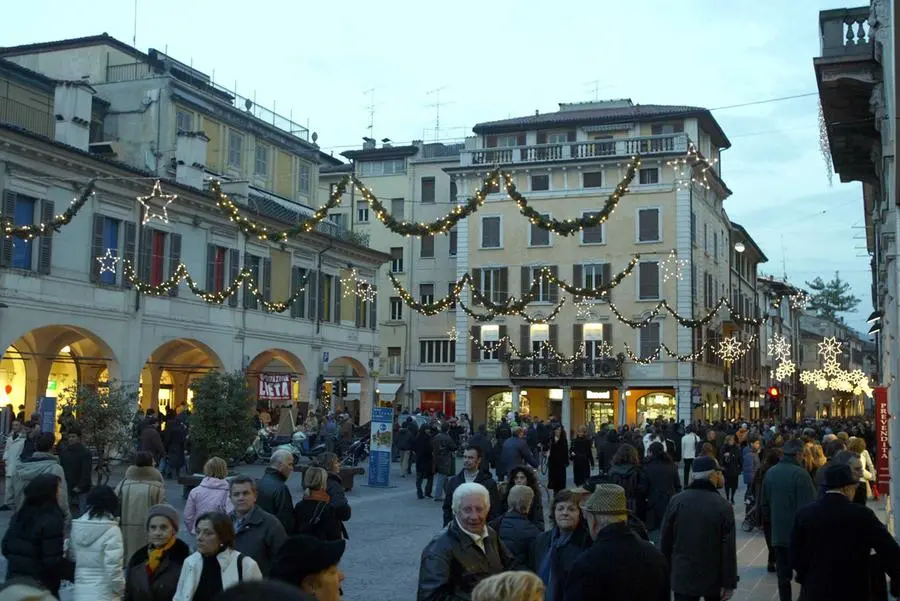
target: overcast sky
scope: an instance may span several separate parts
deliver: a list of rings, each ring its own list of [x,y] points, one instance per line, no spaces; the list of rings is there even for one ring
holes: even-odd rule
[[[829,183],[818,142],[816,95],[737,108],[716,108],[817,92],[812,59],[819,52],[818,10],[848,6],[840,0],[756,1],[694,0],[688,3],[659,0],[559,0],[553,3],[500,0],[439,3],[346,0],[336,3],[279,0],[199,2],[137,0],[136,46],[140,49],[156,48],[214,77],[216,81],[277,110],[318,133],[320,147],[336,154],[359,145],[368,128],[374,88],[374,138],[390,137],[395,143],[435,139],[436,89],[440,90],[440,140],[463,138],[477,122],[556,110],[558,102],[630,97],[635,103],[682,104],[710,107],[734,145],[723,154],[723,177],[734,194],[725,202],[728,215],[746,228],[770,259],[761,269],[798,285],[819,275],[828,280],[837,269],[863,303],[846,320],[860,330],[871,309],[869,260],[866,253],[860,184]],[[15,18],[0,19],[0,45],[13,45],[106,33],[130,44],[135,34],[133,0],[30,0],[16,4]]]

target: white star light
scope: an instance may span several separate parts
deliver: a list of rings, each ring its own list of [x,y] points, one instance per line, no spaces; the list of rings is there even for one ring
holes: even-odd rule
[[[575,297],[574,304],[576,311],[576,318],[583,320],[589,320],[594,316],[595,310],[594,304],[588,297]]]
[[[154,218],[168,224],[167,206],[177,199],[177,195],[171,194],[163,194],[160,181],[156,180],[150,195],[136,197],[144,208],[145,212],[141,225],[145,225]],[[155,205],[159,205],[158,210]]]
[[[377,291],[374,285],[370,283],[361,280],[357,280],[356,287],[358,297],[364,302],[373,302],[377,295]]]
[[[96,258],[99,264],[99,274],[112,273],[116,273],[116,268],[117,264],[120,259],[115,255],[115,250],[111,248],[107,248],[104,255]]]
[[[732,336],[724,339],[718,343],[718,347],[716,353],[721,359],[727,362],[732,362],[740,358],[747,350],[741,341]]]
[[[805,291],[801,290],[793,294],[789,297],[790,301],[791,307],[797,310],[805,310],[809,302],[809,295]]]
[[[818,353],[823,359],[826,364],[830,361],[836,361],[839,356],[843,354],[841,343],[835,339],[837,338],[835,336],[824,338],[822,342],[818,344]]]
[[[671,279],[678,280],[682,280],[690,262],[686,259],[679,259],[675,250],[672,250],[667,257],[661,264],[662,269],[663,281],[668,281]]]
[[[783,334],[775,334],[768,340],[768,354],[773,357],[782,362],[789,359],[791,351],[790,345]]]

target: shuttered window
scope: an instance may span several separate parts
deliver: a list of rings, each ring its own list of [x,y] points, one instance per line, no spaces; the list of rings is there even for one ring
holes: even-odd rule
[[[582,230],[581,237],[581,242],[584,244],[600,244],[604,243],[604,225],[601,224],[593,227],[587,227]],[[582,213],[582,217],[592,217],[598,215],[600,211],[586,211]]]
[[[648,262],[639,262],[639,300],[658,300],[660,296],[660,281],[659,266],[658,262]]]
[[[649,358],[653,356],[660,344],[660,322],[651,322],[640,329],[640,357],[643,359]]]
[[[659,209],[655,208],[638,209],[638,242],[656,242],[661,240],[660,223],[660,214]]]

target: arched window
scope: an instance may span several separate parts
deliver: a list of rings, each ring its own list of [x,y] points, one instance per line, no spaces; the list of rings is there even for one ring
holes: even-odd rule
[[[637,410],[638,414],[642,414],[649,419],[663,418],[668,419],[677,419],[677,401],[675,397],[669,393],[649,393],[637,400]]]

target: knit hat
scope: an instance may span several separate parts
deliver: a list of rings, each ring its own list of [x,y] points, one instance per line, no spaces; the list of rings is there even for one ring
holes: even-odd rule
[[[702,456],[696,458],[693,462],[691,467],[692,473],[703,473],[711,471],[722,471],[716,459],[708,456]]]
[[[172,524],[175,532],[177,533],[179,528],[179,516],[177,511],[173,506],[166,504],[160,504],[150,507],[148,512],[145,526],[145,530],[149,530],[149,526],[150,520],[154,517],[161,516],[167,518]]]
[[[831,490],[857,484],[857,480],[853,477],[851,467],[845,464],[829,463],[824,469],[824,484],[825,488]]]
[[[621,514],[623,515],[628,513],[626,495],[623,487],[613,484],[604,483],[598,484],[591,495],[583,505],[584,509],[590,513],[612,515]]]
[[[301,534],[288,538],[279,549],[272,563],[269,576],[273,579],[299,586],[305,577],[319,573],[339,563],[346,547],[346,540],[327,541],[311,536]]]

